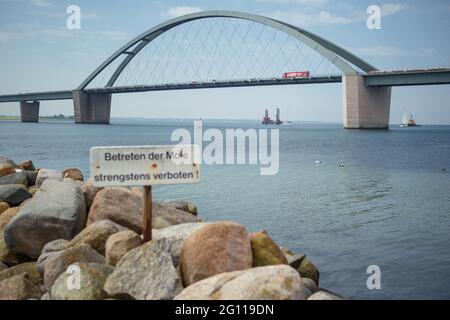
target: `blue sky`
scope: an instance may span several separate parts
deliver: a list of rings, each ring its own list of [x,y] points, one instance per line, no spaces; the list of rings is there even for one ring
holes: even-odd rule
[[[394,69],[450,66],[450,0],[419,1],[407,0],[398,2],[309,0],[150,1],[140,0],[129,1],[101,0],[0,0],[0,94],[30,91],[69,89],[76,88],[90,72],[118,48],[135,36],[163,21],[182,14],[203,10],[234,10],[254,13],[272,17],[298,25],[352,51],[380,69]],[[342,122],[341,86],[337,84],[253,88],[223,89],[117,95],[113,96],[112,117],[167,117],[260,119],[264,109],[279,107],[289,115],[290,120]],[[399,123],[403,112],[413,113],[420,123],[450,123],[450,86],[394,88],[390,122]],[[78,5],[82,11],[82,30],[72,31],[66,29],[66,8],[72,4]],[[379,5],[383,13],[381,30],[368,30],[366,26],[367,7],[374,4]],[[58,113],[72,114],[73,110],[70,101],[41,103],[41,115]],[[19,114],[18,104],[0,104],[0,114]]]

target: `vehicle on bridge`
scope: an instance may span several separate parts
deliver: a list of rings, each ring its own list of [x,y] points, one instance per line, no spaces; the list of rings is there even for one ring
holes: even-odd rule
[[[287,72],[282,74],[283,79],[287,79],[304,78],[311,78],[310,71],[300,71],[298,72]]]

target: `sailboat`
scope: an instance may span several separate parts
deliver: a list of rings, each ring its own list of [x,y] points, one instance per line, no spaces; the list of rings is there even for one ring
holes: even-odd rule
[[[412,113],[410,118],[409,119],[406,113],[404,113],[402,119],[402,124],[399,126],[402,128],[410,127],[414,127],[418,126],[412,116]]]

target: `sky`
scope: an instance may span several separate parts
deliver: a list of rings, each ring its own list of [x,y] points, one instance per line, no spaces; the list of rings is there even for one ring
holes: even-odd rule
[[[356,1],[312,0],[229,0],[167,1],[131,0],[127,2],[116,0],[0,0],[0,94],[41,91],[74,89],[100,64],[120,47],[136,36],[162,22],[181,15],[204,10],[232,10],[253,13],[278,19],[299,26],[347,49],[382,70],[440,67],[450,67],[450,0],[417,1],[411,0],[380,2],[361,0]],[[340,84],[323,84],[319,85],[308,85],[156,92],[113,95],[111,117],[261,119],[265,108],[269,108],[273,114],[276,107],[281,108],[283,116],[295,121],[307,121],[342,122],[342,90]],[[391,109],[391,123],[400,123],[403,112],[412,113],[418,122],[424,124],[450,124],[450,86],[424,86],[420,87],[397,87],[393,89]],[[40,115],[73,114],[72,101],[42,101]],[[366,22],[368,16],[366,9],[372,5],[378,5],[381,9],[381,30],[368,30]],[[69,30],[66,25],[69,15],[66,11],[71,4],[81,8],[81,30]],[[18,103],[0,104],[0,115],[19,115]]]

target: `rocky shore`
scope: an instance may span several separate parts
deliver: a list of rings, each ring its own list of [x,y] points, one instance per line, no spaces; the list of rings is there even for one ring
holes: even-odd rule
[[[0,155],[0,300],[24,300],[28,299],[47,300],[149,299],[204,300],[238,299],[253,300],[269,299],[280,300],[337,300],[343,298],[319,287],[320,274],[312,262],[303,254],[295,254],[277,245],[266,232],[248,232],[244,226],[230,221],[206,222],[199,219],[195,204],[185,201],[153,202],[153,241],[143,244],[141,234],[142,191],[137,188],[95,188],[89,180],[85,183],[82,172],[74,167],[61,171],[45,169],[36,169],[30,160],[17,163]]]

